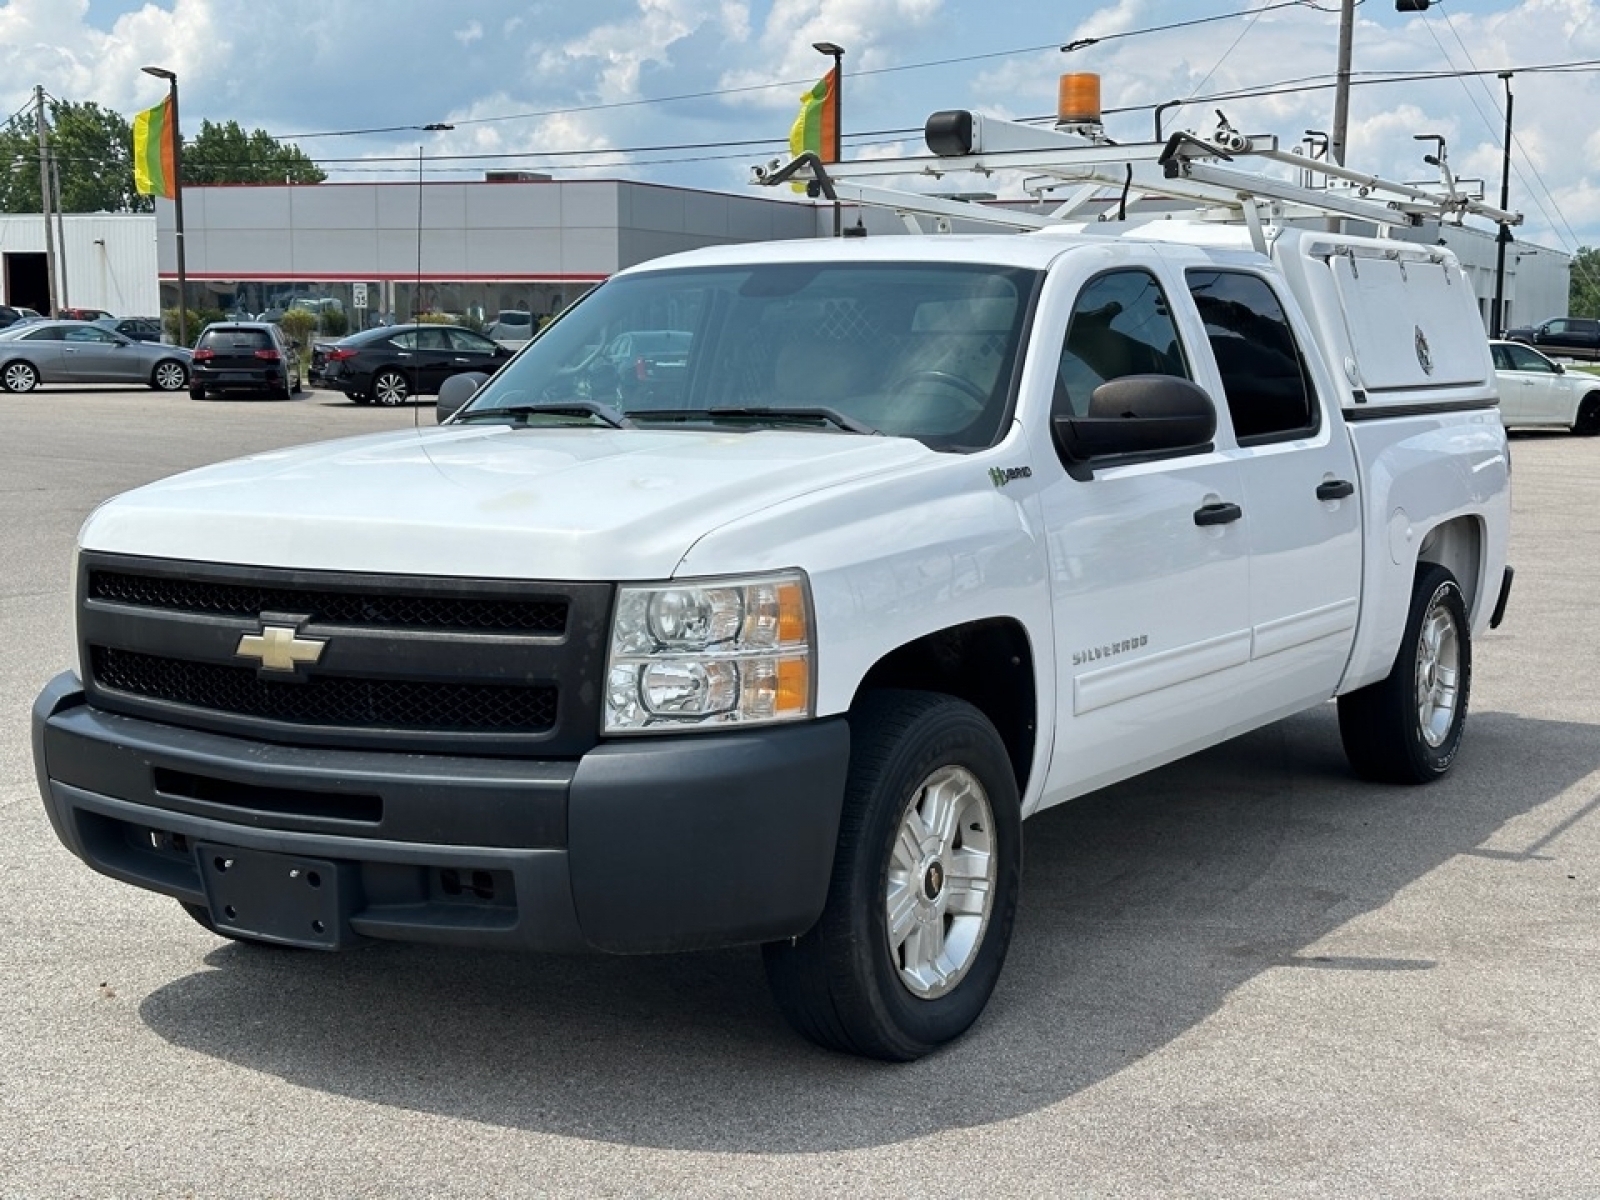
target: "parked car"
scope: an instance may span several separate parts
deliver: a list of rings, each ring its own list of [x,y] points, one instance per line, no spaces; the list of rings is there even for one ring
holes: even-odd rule
[[[163,333],[160,319],[145,317],[126,317],[124,318],[99,318],[92,322],[99,327],[109,329],[133,340],[145,342],[161,342]]]
[[[512,351],[471,330],[453,325],[424,324],[395,326],[363,331],[314,348],[312,374],[321,386],[344,392],[356,404],[400,405],[415,395],[436,394],[446,378],[471,371],[492,374],[512,355]]]
[[[0,385],[10,392],[26,392],[44,383],[143,383],[158,390],[176,391],[188,386],[191,357],[188,349],[135,341],[116,332],[85,321],[44,320],[15,323],[0,334]]]
[[[1502,423],[1507,427],[1548,427],[1565,428],[1576,434],[1592,436],[1600,433],[1600,379],[1583,371],[1570,371],[1529,346],[1517,342],[1495,341],[1491,345],[1500,393],[1499,407]]]
[[[264,322],[236,322],[215,323],[206,327],[201,334],[194,352],[190,396],[195,399],[205,399],[208,393],[231,392],[265,392],[279,399],[291,399],[302,387],[298,356],[293,345],[278,326]]]
[[[1546,354],[1590,361],[1600,361],[1600,320],[1588,318],[1562,317],[1548,320],[1537,325],[1514,328],[1505,332],[1505,340],[1530,345]]]
[[[0,303],[0,329],[9,328],[23,318],[23,310],[6,305]]]
[[[62,308],[58,310],[57,319],[82,321],[91,322],[112,317],[114,315],[106,311],[94,308]]]
[[[531,339],[538,326],[531,312],[519,310],[501,310],[492,322],[487,325],[484,332],[491,339],[502,344],[519,345]]]

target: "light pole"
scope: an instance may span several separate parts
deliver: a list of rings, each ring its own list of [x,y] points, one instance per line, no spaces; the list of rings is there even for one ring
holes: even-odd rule
[[[842,59],[845,53],[843,48],[833,42],[819,41],[813,43],[813,49],[832,58],[834,63],[832,84],[833,132],[830,161],[836,164],[842,160]],[[842,213],[840,200],[834,199],[834,237],[840,237],[842,232]]]
[[[424,219],[423,214],[424,144],[418,143],[417,203],[417,245],[415,293],[412,305],[412,320],[416,320],[420,311],[423,274],[423,239]],[[452,124],[437,122],[417,127],[421,131],[432,132],[451,131],[455,128]]]
[[[1498,339],[1503,333],[1503,305],[1506,249],[1512,238],[1508,224],[1503,221],[1499,224],[1497,239],[1497,255],[1493,312],[1491,318],[1491,336]],[[1506,100],[1505,113],[1505,127],[1502,166],[1502,179],[1499,208],[1503,211],[1508,211],[1509,174],[1511,163],[1513,98],[1511,88],[1512,72],[1506,71],[1497,75],[1504,83]]]
[[[170,70],[155,66],[144,66],[142,72],[167,81],[169,85],[171,136],[173,151],[173,178],[172,182],[174,209],[176,260],[178,279],[178,341],[181,346],[188,346],[187,327],[187,286],[182,187],[182,141],[179,120],[179,101],[177,75]]]

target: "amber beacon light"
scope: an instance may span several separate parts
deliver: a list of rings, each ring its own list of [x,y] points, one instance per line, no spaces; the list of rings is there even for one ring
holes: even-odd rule
[[[1065,73],[1060,76],[1058,94],[1058,124],[1069,125],[1100,124],[1102,120],[1101,107],[1101,81],[1099,75],[1092,73]]]

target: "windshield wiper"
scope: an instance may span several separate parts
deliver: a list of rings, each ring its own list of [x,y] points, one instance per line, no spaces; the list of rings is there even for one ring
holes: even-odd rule
[[[460,414],[456,421],[463,422],[476,418],[525,417],[530,415],[547,414],[571,416],[597,417],[612,427],[620,429],[630,429],[638,427],[626,415],[611,406],[593,401],[574,399],[550,403],[517,405],[469,410]]]
[[[641,410],[634,415],[646,420],[740,417],[749,417],[825,421],[842,430],[863,435],[878,436],[880,431],[838,410],[824,406],[721,406],[704,409]]]

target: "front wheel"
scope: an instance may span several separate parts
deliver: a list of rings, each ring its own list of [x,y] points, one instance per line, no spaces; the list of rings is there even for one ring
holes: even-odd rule
[[[397,371],[383,371],[373,379],[372,396],[380,405],[393,406],[405,403],[409,399],[410,391],[406,378]]]
[[[1469,619],[1460,586],[1450,571],[1435,564],[1422,564],[1416,574],[1411,605],[1397,657],[1388,678],[1338,698],[1340,735],[1348,760],[1360,776],[1377,781],[1412,784],[1431,782],[1443,776],[1452,764],[1462,740],[1471,684],[1471,649]]]
[[[169,359],[158,364],[152,373],[151,386],[157,390],[168,391],[180,391],[189,385],[189,371],[180,363]]]
[[[764,946],[765,969],[776,1003],[796,1032],[825,1048],[891,1061],[913,1061],[961,1035],[980,1015],[996,985],[1012,932],[1021,881],[1021,815],[1015,778],[1004,745],[990,721],[973,706],[952,697],[926,692],[884,691],[866,695],[851,713],[851,761],[828,899],[818,923],[801,938]]]
[[[38,386],[39,380],[38,372],[31,364],[24,362],[14,362],[5,366],[0,373],[0,382],[8,392],[28,392]]]

